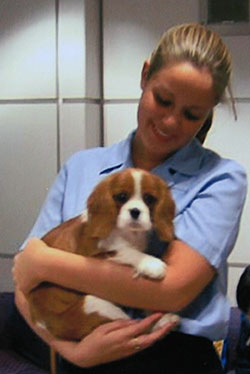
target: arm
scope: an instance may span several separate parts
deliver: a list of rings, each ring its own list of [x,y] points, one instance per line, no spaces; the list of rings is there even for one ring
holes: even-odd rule
[[[48,247],[40,240],[32,239],[28,244],[24,252],[16,256],[14,273],[20,288],[27,293],[37,284],[45,280],[70,288],[93,294],[117,303],[150,310],[171,311],[176,311],[180,310],[190,303],[205,287],[212,279],[215,274],[215,270],[211,266],[206,259],[181,241],[175,240],[167,251],[164,259],[168,265],[166,277],[160,282],[142,278],[133,279],[133,269],[109,261],[92,258],[85,258],[81,256]]]
[[[149,332],[150,328],[161,318],[162,313],[156,313],[140,321],[122,320],[118,320],[101,326],[97,328],[80,342],[70,342],[57,339],[50,335],[47,330],[32,323],[29,311],[28,303],[23,293],[18,289],[16,289],[15,296],[16,305],[30,327],[48,344],[69,361],[81,367],[91,367],[100,364],[105,363],[124,358],[148,347],[158,340],[164,337],[175,325],[175,323],[168,323],[152,332]]]
[[[176,218],[176,234],[182,241],[176,240],[169,246],[164,259],[168,264],[167,276],[160,282],[142,278],[133,279],[131,268],[93,258],[85,258],[72,254],[47,247],[37,240],[31,241],[23,253],[17,258],[22,265],[16,267],[21,289],[27,292],[36,284],[44,280],[89,293],[126,305],[142,308],[166,311],[176,311],[183,308],[196,298],[215,276],[215,268],[218,269],[228,256],[234,245],[238,233],[240,218],[246,194],[246,180],[245,175],[241,168],[234,164],[226,165],[209,179],[209,183],[202,181],[201,186],[197,185],[198,193],[188,199],[192,202]],[[230,168],[235,170],[231,172]],[[197,248],[197,251],[191,248]]]

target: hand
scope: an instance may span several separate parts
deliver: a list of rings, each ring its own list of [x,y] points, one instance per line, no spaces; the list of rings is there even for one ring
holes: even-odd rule
[[[176,322],[171,322],[152,332],[148,332],[158,320],[162,317],[162,313],[156,313],[140,321],[131,321],[119,320],[105,324],[97,328],[80,342],[79,343],[73,342],[61,341],[59,340],[51,342],[51,346],[69,361],[78,366],[85,368],[125,358],[134,354],[152,345],[158,340],[162,338],[172,330],[176,326]]]
[[[26,246],[23,251],[16,255],[14,259],[14,265],[12,269],[13,278],[14,282],[19,289],[25,294],[27,294],[41,282],[42,280],[39,273],[39,256],[44,255],[45,248],[48,248],[44,242],[35,238],[31,238],[28,242]]]
[[[152,345],[158,340],[162,338],[172,330],[176,326],[176,322],[170,322],[156,330],[149,332],[160,319],[163,313],[155,313],[144,319],[139,321],[123,320],[119,320],[105,324],[97,328],[80,342],[72,342],[60,340],[55,338],[45,329],[33,324],[31,320],[28,303],[24,294],[18,289],[16,289],[15,298],[16,304],[20,312],[30,326],[46,343],[52,347],[61,355],[66,359],[76,365],[82,367],[90,367],[124,358],[134,354]]]

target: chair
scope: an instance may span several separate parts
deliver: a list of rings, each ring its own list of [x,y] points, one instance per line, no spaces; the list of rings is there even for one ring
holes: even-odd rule
[[[27,357],[25,357],[22,353],[18,351],[18,344],[15,348],[15,338],[19,336],[14,337],[11,322],[11,314],[13,310],[13,303],[14,297],[13,293],[4,293],[0,293],[0,374],[48,374],[50,370],[47,370],[40,368]]]
[[[238,307],[232,307],[231,309],[230,316],[230,320],[228,334],[227,338],[225,339],[224,346],[222,352],[222,361],[224,365],[225,371],[226,374],[234,374],[235,372],[235,368],[237,351],[237,347],[239,340],[240,336],[241,318],[241,313],[242,313]]]

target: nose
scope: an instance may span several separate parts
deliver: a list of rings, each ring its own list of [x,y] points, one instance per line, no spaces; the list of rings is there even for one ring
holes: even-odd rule
[[[179,125],[180,123],[180,115],[178,110],[176,109],[178,108],[171,108],[166,112],[162,119],[163,124],[167,127],[175,127]]]
[[[166,115],[163,119],[163,124],[168,127],[174,127],[178,126],[179,122],[179,119],[177,114],[171,113],[173,114]]]
[[[133,219],[136,220],[138,219],[141,212],[140,211],[138,208],[134,208],[130,210],[130,214]]]

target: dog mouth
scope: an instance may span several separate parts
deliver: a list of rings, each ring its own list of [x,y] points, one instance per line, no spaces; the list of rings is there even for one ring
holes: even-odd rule
[[[138,222],[133,221],[131,222],[130,222],[128,226],[131,231],[147,231],[147,230],[142,224]]]

